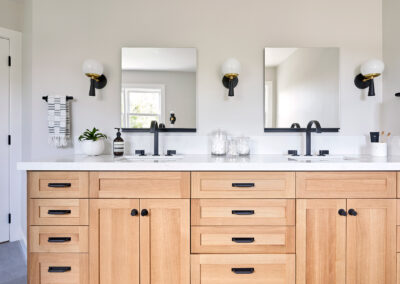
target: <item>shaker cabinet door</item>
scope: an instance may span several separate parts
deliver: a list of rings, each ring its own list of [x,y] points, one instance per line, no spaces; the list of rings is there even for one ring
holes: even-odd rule
[[[96,200],[90,200],[90,236],[89,240],[90,270],[90,284],[110,283],[127,284],[139,284],[139,200],[135,199],[119,199],[105,200],[100,199]]]
[[[188,199],[140,199],[140,206],[140,284],[190,284],[190,204]]]

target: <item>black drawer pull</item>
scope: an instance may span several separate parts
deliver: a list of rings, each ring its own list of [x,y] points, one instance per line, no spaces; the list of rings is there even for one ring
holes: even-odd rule
[[[67,266],[63,267],[59,266],[51,266],[48,268],[48,272],[53,273],[61,273],[71,271],[71,267]]]
[[[250,274],[254,273],[254,268],[232,268],[232,272],[236,274]]]
[[[64,215],[71,214],[71,210],[48,210],[48,214],[51,215]]]
[[[255,239],[254,237],[243,238],[233,237],[232,240],[233,242],[238,243],[252,243],[256,240]]]
[[[48,240],[49,243],[60,243],[69,242],[71,241],[71,237],[49,237]]]
[[[255,211],[253,210],[232,210],[232,214],[235,215],[254,215]]]
[[[64,188],[71,187],[71,183],[48,183],[48,187],[57,188]]]
[[[246,188],[255,187],[255,183],[232,183],[232,187]]]

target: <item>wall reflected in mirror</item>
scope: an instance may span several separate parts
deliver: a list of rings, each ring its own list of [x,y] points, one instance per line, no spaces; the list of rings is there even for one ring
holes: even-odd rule
[[[122,71],[121,98],[121,118],[122,128],[138,129],[149,128],[151,121],[156,120],[158,124],[163,123],[167,129],[171,128],[180,129],[196,129],[196,83],[197,61],[197,52],[195,48],[122,48],[122,54],[121,67]]]
[[[295,123],[299,124],[301,128],[305,128],[310,120],[318,120],[323,128],[339,128],[339,48],[320,48],[265,48],[264,60],[265,72],[264,109],[265,118],[264,127],[266,131],[276,128],[291,128]]]

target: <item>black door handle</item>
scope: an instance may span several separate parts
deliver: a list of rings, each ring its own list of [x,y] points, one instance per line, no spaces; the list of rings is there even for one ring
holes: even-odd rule
[[[147,216],[149,212],[148,211],[147,209],[143,209],[141,212],[141,216]]]
[[[48,214],[51,215],[64,215],[71,214],[71,210],[48,210]]]
[[[232,183],[232,187],[246,188],[255,187],[255,183]]]
[[[252,243],[256,240],[255,239],[254,237],[243,238],[233,237],[232,240],[233,242],[238,243]]]
[[[136,209],[132,209],[131,212],[131,216],[137,216],[138,214],[138,210]]]
[[[62,188],[71,187],[71,183],[48,183],[48,187],[57,188]]]
[[[346,210],[342,209],[341,208],[338,212],[339,215],[342,216],[347,216],[347,214]]]
[[[353,216],[357,216],[358,213],[356,213],[358,212],[353,209],[349,209],[348,212],[349,215]]]
[[[48,240],[49,243],[60,243],[69,242],[71,241],[71,237],[49,237]]]
[[[232,268],[232,272],[236,274],[250,274],[254,273],[254,268]]]
[[[71,271],[71,267],[67,266],[63,267],[59,266],[51,266],[48,268],[48,272],[53,273],[61,273]]]
[[[253,210],[232,210],[232,214],[235,215],[254,215],[255,213],[255,211]]]

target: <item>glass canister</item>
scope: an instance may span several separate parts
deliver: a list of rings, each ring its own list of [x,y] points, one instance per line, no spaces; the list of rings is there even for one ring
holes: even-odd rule
[[[237,148],[238,150],[238,154],[242,156],[246,156],[250,154],[250,138],[248,137],[239,137],[238,140],[238,144]]]
[[[227,154],[230,156],[237,156],[239,155],[238,148],[238,142],[239,142],[238,138],[233,137],[228,139],[228,145]]]
[[[222,155],[226,155],[227,149],[227,135],[225,132],[218,130],[212,136],[211,154],[220,156]]]

